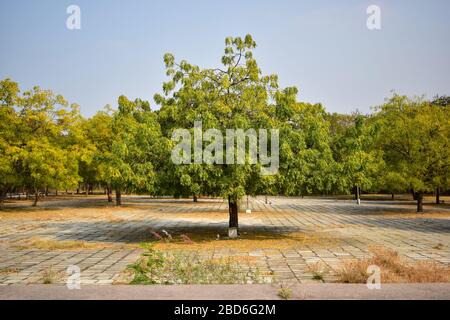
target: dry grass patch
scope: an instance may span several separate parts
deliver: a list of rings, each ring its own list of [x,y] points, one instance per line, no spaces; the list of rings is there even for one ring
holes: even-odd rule
[[[59,241],[51,239],[35,238],[29,238],[31,239],[22,240],[19,242],[14,244],[14,248],[15,247],[20,250],[31,249],[54,250],[71,250],[94,249],[100,249],[108,247],[121,247],[119,248],[131,247],[124,244],[119,245],[115,244],[99,242],[89,242],[77,240],[63,241]]]
[[[42,277],[41,281],[42,281],[43,284],[53,284],[62,281],[63,277],[62,273],[60,272],[54,271],[52,267],[49,267],[51,268],[45,270],[41,273]]]
[[[324,281],[324,277],[329,273],[329,270],[327,266],[322,262],[317,262],[317,263],[310,265],[309,268],[313,276],[313,279],[319,281]]]
[[[328,233],[314,232],[305,233],[299,232],[287,233],[265,232],[248,232],[242,233],[240,238],[236,239],[228,239],[210,231],[203,232],[199,231],[195,233],[177,234],[172,234],[172,239],[166,238],[159,239],[153,238],[151,242],[154,244],[154,248],[158,250],[202,250],[225,249],[229,249],[248,252],[249,251],[265,249],[282,249],[301,248],[308,245],[313,245],[317,247],[325,246],[329,247],[334,246],[339,244],[339,240]]]
[[[371,248],[372,257],[364,260],[353,260],[344,262],[343,265],[337,272],[339,278],[338,282],[349,283],[366,283],[368,276],[367,270],[369,266],[374,265],[380,267],[381,271],[381,283],[423,283],[450,282],[450,267],[426,261],[412,262],[407,262],[402,259],[396,251],[384,248]]]
[[[137,211],[136,209],[119,207],[101,207],[99,208],[38,208],[34,209],[30,208],[12,209],[8,209],[0,211],[0,218],[5,220],[12,219],[42,221],[63,221],[67,220],[76,221],[100,221],[121,222],[125,219],[115,216],[116,213],[121,213],[128,212],[132,213]]]
[[[432,211],[427,211],[426,207],[424,213],[418,213],[414,210],[412,210],[407,212],[401,213],[397,211],[382,211],[372,215],[376,215],[387,216],[390,218],[394,218],[415,219],[426,219],[428,218],[433,219],[431,218],[440,219],[450,219],[450,211],[438,211],[434,210],[431,212]]]
[[[20,272],[21,270],[18,268],[4,268],[0,269],[0,275],[5,275],[16,274]]]

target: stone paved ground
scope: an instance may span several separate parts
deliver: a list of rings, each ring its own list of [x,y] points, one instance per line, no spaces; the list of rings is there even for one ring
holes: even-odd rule
[[[151,231],[167,231],[172,233],[211,234],[210,242],[217,241],[212,238],[225,231],[227,226],[227,205],[221,200],[201,200],[198,204],[185,200],[132,198],[125,208],[104,208],[104,199],[55,200],[42,204],[45,215],[35,214],[24,206],[25,215],[13,208],[18,203],[6,204],[6,211],[0,211],[0,284],[42,283],[44,275],[50,273],[58,274],[58,281],[63,282],[66,278],[65,270],[71,265],[80,266],[82,284],[109,284],[114,282],[127,265],[136,260],[142,251],[137,244],[151,239]],[[251,234],[273,240],[274,246],[267,245],[238,248],[221,245],[198,249],[202,255],[207,257],[248,256],[253,258],[261,271],[273,272],[276,281],[308,283],[314,282],[312,270],[318,262],[332,270],[339,267],[345,259],[360,259],[370,256],[369,247],[382,246],[396,250],[406,259],[431,261],[442,264],[450,265],[450,207],[427,207],[427,215],[414,215],[414,203],[405,201],[365,201],[359,206],[350,200],[279,198],[270,198],[268,205],[263,198],[252,199],[249,204],[253,212],[240,214],[240,230],[243,238]],[[57,249],[39,249],[22,245],[31,239],[41,239],[61,241],[81,241],[88,244],[87,248]],[[300,233],[309,237],[304,241],[292,240],[290,234]],[[336,278],[331,270],[324,277],[324,281],[331,282]],[[85,208],[82,215],[77,212],[79,206]]]

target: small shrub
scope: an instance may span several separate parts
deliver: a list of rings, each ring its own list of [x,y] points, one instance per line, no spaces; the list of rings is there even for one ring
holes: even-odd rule
[[[315,280],[322,281],[324,280],[324,276],[328,273],[328,269],[320,262],[318,262],[310,266],[310,270],[312,273],[314,281]]]
[[[45,270],[43,271],[42,276],[42,280],[43,284],[52,284],[56,282],[57,280],[57,273],[50,268],[51,269]]]
[[[278,296],[279,297],[284,300],[289,300],[292,296],[292,290],[283,286],[279,289],[277,294]]]
[[[163,253],[147,246],[146,251],[140,259],[135,263],[128,266],[128,269],[132,271],[132,279],[130,284],[234,284],[257,283],[263,283],[262,278],[257,268],[249,268],[249,270],[244,270],[234,258],[214,259],[202,259],[197,252],[171,252]]]

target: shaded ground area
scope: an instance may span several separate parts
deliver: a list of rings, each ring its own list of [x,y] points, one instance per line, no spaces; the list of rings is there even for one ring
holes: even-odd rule
[[[0,284],[31,283],[40,283],[51,276],[51,282],[65,282],[67,275],[65,271],[69,265],[78,265],[81,270],[81,281],[85,284],[106,284],[123,281],[123,270],[131,263],[135,262],[143,251],[140,246],[142,242],[154,244],[154,248],[163,251],[182,251],[191,250],[206,258],[236,257],[253,264],[262,272],[272,275],[276,282],[314,283],[336,281],[335,270],[348,260],[368,258],[372,247],[381,246],[395,250],[404,258],[411,261],[428,261],[444,265],[450,265],[450,209],[446,206],[428,206],[425,214],[415,214],[415,203],[407,200],[385,201],[376,198],[364,201],[359,207],[353,201],[344,199],[284,198],[269,198],[266,205],[264,197],[251,199],[249,203],[252,213],[241,213],[240,218],[241,240],[227,240],[224,236],[228,221],[227,204],[219,199],[202,199],[197,204],[189,200],[155,199],[144,197],[125,197],[126,206],[118,208],[107,204],[104,197],[63,197],[49,198],[37,208],[31,208],[29,201],[15,201],[6,203],[0,211]],[[318,264],[326,270],[317,276]]]

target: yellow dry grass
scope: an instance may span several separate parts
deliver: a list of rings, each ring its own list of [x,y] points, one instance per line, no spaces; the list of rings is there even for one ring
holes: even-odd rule
[[[0,275],[6,275],[18,273],[20,272],[20,269],[16,268],[4,268],[0,269]]]
[[[90,242],[74,240],[66,241],[59,241],[51,239],[39,238],[35,237],[33,238],[27,239],[16,242],[13,246],[20,250],[31,249],[54,250],[73,250],[94,249],[98,249],[110,247],[118,248],[135,247],[131,245],[106,243],[102,242]]]
[[[295,232],[291,233],[273,233],[267,232],[255,233],[243,233],[239,239],[227,239],[223,238],[217,239],[217,234],[209,232],[200,232],[196,233],[189,233],[185,234],[192,240],[192,244],[184,241],[175,235],[170,242],[158,241],[154,243],[154,249],[161,250],[202,250],[229,249],[237,251],[250,251],[264,249],[284,249],[301,248],[308,245],[312,245],[318,247],[325,246],[330,247],[339,245],[339,239],[331,236],[327,233],[312,232],[308,233]]]
[[[371,248],[372,257],[364,260],[357,260],[345,261],[342,266],[337,272],[339,278],[339,282],[350,283],[366,283],[368,277],[367,268],[373,264],[381,268],[381,283],[423,283],[450,282],[450,267],[431,262],[424,261],[414,262],[406,262],[395,251],[385,248],[379,247],[377,248]]]
[[[441,219],[449,219],[450,217],[450,211],[436,211],[430,212],[418,213],[413,210],[411,210],[411,212],[400,213],[395,211],[384,211],[376,214],[379,215],[386,216],[395,218],[416,219],[432,218]]]

